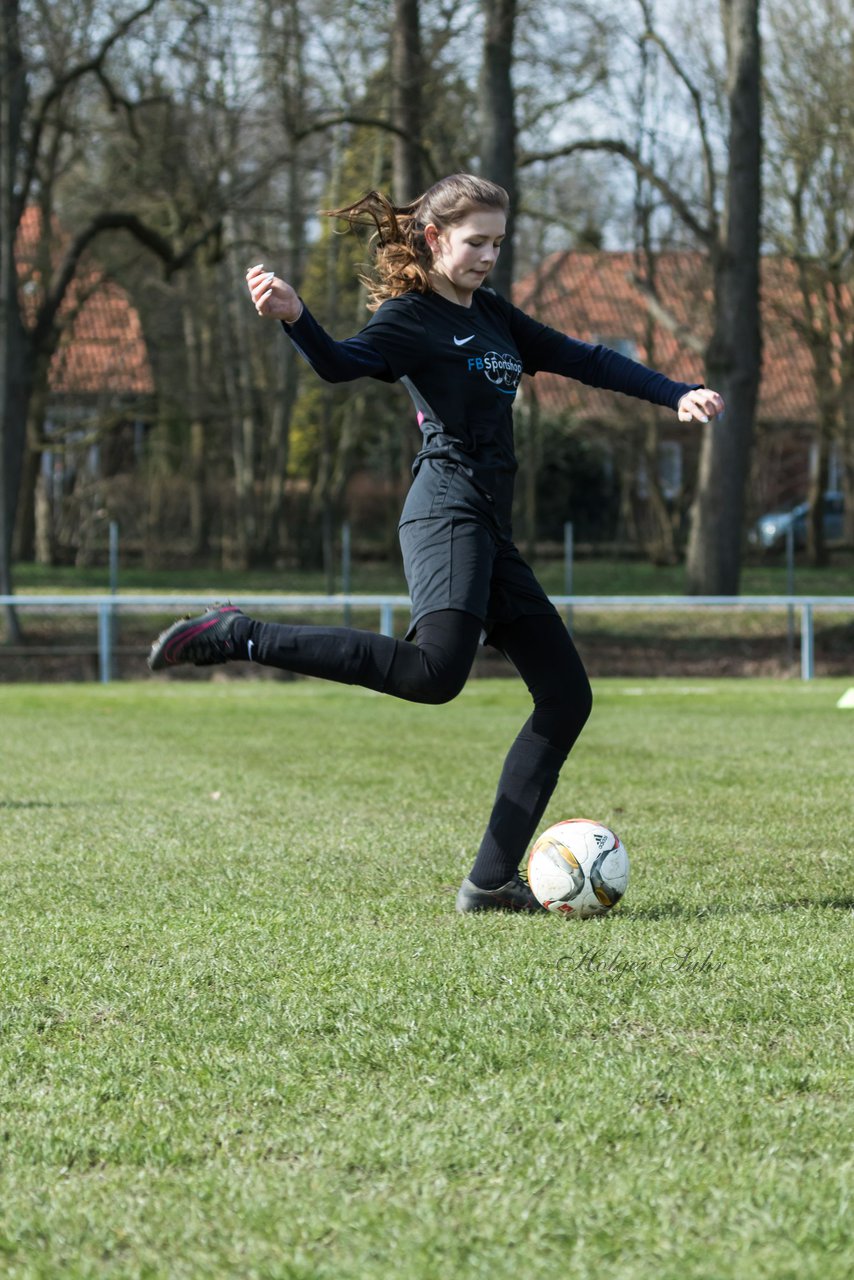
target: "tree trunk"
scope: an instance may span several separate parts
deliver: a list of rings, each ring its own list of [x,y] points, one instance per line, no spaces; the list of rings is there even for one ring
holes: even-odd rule
[[[846,544],[851,545],[854,541],[854,430],[850,429],[846,439],[846,447],[843,456],[844,465],[843,470],[844,516],[843,538]],[[854,428],[853,421],[850,428]]]
[[[262,479],[263,490],[262,525],[259,537],[259,555],[266,560],[275,560],[283,555],[287,531],[285,521],[285,505],[290,436],[290,423],[298,389],[297,358],[291,345],[287,343],[282,356],[280,382],[273,390],[275,401],[271,410],[267,473]]]
[[[256,555],[255,496],[256,455],[255,438],[255,414],[245,375],[249,359],[249,343],[242,325],[246,314],[245,298],[237,296],[233,289],[228,293],[231,263],[227,256],[218,273],[218,288],[224,299],[220,312],[219,345],[224,367],[224,391],[231,427],[231,450],[233,477],[234,513],[228,527],[223,530],[223,566],[232,569],[247,570]]]
[[[30,562],[34,559],[36,535],[35,528],[36,491],[39,484],[42,458],[45,442],[45,427],[49,388],[48,379],[49,359],[45,358],[38,361],[34,376],[33,390],[29,399],[27,414],[26,442],[21,464],[15,530],[13,540],[13,558],[19,561]]]
[[[35,557],[36,529],[36,491],[39,484],[42,458],[42,448],[30,438],[27,444],[22,461],[15,527],[12,545],[13,560],[20,562],[32,562]]]
[[[0,549],[0,595],[10,595],[12,591],[11,558],[26,434],[26,425],[32,382],[32,357],[19,321],[16,305],[3,307],[0,302],[0,308],[6,312],[7,330],[0,337],[0,349],[4,353],[0,360],[0,411],[3,420],[0,432]],[[10,605],[5,608],[5,630],[8,643],[20,642],[21,633],[15,609]]]
[[[26,92],[25,76],[18,23],[18,0],[5,0],[0,17],[0,596],[12,593],[11,551],[20,465],[24,443],[28,393],[25,372],[25,340],[19,311],[14,250],[18,218],[14,196],[16,164]],[[4,609],[6,638],[11,644],[20,640],[20,628],[14,608],[8,606]]]
[[[831,445],[842,419],[839,381],[834,375],[832,354],[833,329],[825,309],[821,315],[821,329],[811,329],[810,342],[815,378],[818,418],[814,441],[814,454],[811,458],[808,493],[810,508],[807,520],[807,551],[809,563],[816,567],[822,567],[829,562],[824,533],[824,498]]]
[[[208,544],[208,519],[205,486],[205,447],[206,425],[203,419],[194,417],[190,424],[189,451],[189,501],[191,554],[194,558],[201,557],[206,553]]]
[[[287,523],[286,486],[289,461],[291,422],[299,388],[299,359],[291,343],[286,340],[282,355],[275,361],[276,377],[271,393],[276,401],[271,411],[267,464],[262,481],[262,526],[259,538],[259,551],[262,556],[275,561],[284,555],[290,534]],[[286,278],[299,291],[303,275],[306,234],[306,198],[303,157],[298,137],[306,109],[303,60],[304,42],[298,5],[291,5],[288,32],[292,45],[281,83],[284,100],[283,124],[291,153],[287,164],[286,235]]]
[[[657,419],[653,410],[646,415],[646,427],[643,450],[643,455],[647,481],[649,530],[644,540],[647,554],[656,565],[675,565],[679,562],[674,525],[663,490],[659,470],[660,433]]]
[[[179,294],[182,313],[185,345],[187,382],[186,397],[190,415],[189,433],[188,500],[190,519],[190,536],[191,554],[195,557],[202,555],[206,548],[207,530],[207,517],[205,495],[205,422],[206,404],[203,392],[208,364],[207,354],[210,345],[201,329],[205,322],[199,319],[189,298],[183,291]],[[201,290],[198,282],[196,292]]]
[[[325,577],[327,594],[334,593],[335,586],[334,530],[338,515],[335,505],[333,482],[336,446],[335,437],[335,409],[338,398],[332,385],[324,385],[319,421],[319,454],[316,473],[310,499],[310,510],[314,521],[319,523],[321,561]],[[340,238],[327,229],[325,251],[325,319],[333,329],[339,313],[339,290],[337,272]],[[342,155],[337,143],[333,157],[330,190],[336,208],[339,200],[342,166]]]
[[[647,553],[655,564],[675,565],[678,561],[674,523],[667,505],[659,473],[661,443],[657,411],[651,406],[644,406],[638,416],[639,424],[644,426],[643,460],[647,483],[647,517],[644,542]],[[638,272],[653,294],[657,294],[658,259],[653,244],[651,221],[653,206],[641,175],[637,172],[635,202]],[[647,309],[644,319],[644,344],[648,360],[653,367],[657,365],[656,326],[651,310]],[[638,108],[639,125],[643,125],[646,112],[646,75]],[[639,127],[638,148],[644,145],[644,130]],[[645,42],[641,50],[645,65],[647,46]]]
[[[844,521],[843,538],[847,545],[854,544],[854,342],[849,338],[844,347],[842,365],[840,417],[841,443],[843,468],[842,485],[844,496]]]
[[[726,415],[705,427],[687,558],[687,591],[696,594],[738,594],[744,497],[760,372],[761,350],[759,311],[759,231],[761,142],[759,0],[721,0],[729,67],[728,88],[730,119],[727,200],[721,242],[713,250],[716,309],[714,330],[706,357],[708,384],[721,392],[726,402]]]
[[[807,518],[807,555],[809,563],[814,567],[825,567],[829,560],[824,532],[824,495],[829,457],[829,441],[825,422],[820,422],[816,453],[811,462],[808,492],[809,510]]]
[[[490,277],[490,283],[500,293],[509,298],[513,279],[513,216],[516,199],[516,136],[515,99],[512,78],[513,47],[517,0],[483,0],[485,25],[481,82],[481,176],[502,185],[507,191],[510,199],[510,217],[499,260]]]
[[[36,482],[34,500],[34,555],[36,563],[49,566],[54,565],[56,560],[56,543],[54,533],[54,517],[51,487],[51,478],[40,471]]]
[[[406,135],[395,134],[393,145],[393,195],[395,200],[407,204],[421,194],[423,182],[420,144],[423,115],[422,94],[422,66],[420,32],[419,0],[395,0],[392,40],[392,104],[393,122]]]
[[[277,356],[273,364],[274,380],[269,393],[273,400],[269,410],[269,436],[266,448],[266,464],[261,478],[261,525],[258,536],[259,556],[268,561],[276,561],[284,555],[288,538],[286,515],[286,482],[289,462],[291,421],[299,387],[298,367],[299,359],[292,344],[276,333]],[[296,153],[289,168],[287,279],[298,289],[301,280],[305,222]],[[243,358],[248,367],[250,354],[246,351]]]
[[[162,538],[163,518],[166,503],[164,489],[167,468],[165,464],[165,444],[168,430],[165,423],[158,423],[148,436],[147,446],[148,455],[145,475],[147,493],[145,534],[143,562],[146,569],[160,568],[164,549]]]

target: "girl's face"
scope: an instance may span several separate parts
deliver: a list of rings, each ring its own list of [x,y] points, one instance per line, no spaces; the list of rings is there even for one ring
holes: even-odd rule
[[[469,212],[463,220],[441,230],[431,223],[425,229],[425,238],[433,254],[432,279],[437,291],[464,305],[470,304],[472,294],[484,281],[497,260],[506,229],[506,215],[500,210],[483,208]]]

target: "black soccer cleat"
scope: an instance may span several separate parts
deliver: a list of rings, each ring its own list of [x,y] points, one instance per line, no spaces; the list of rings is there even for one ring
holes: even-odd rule
[[[528,885],[517,872],[513,878],[501,887],[493,889],[481,889],[474,885],[468,877],[464,879],[456,897],[456,911],[462,913],[493,910],[532,912],[539,913],[545,911]]]
[[[232,634],[236,620],[245,616],[238,607],[227,604],[211,607],[199,616],[182,618],[163,631],[152,646],[148,661],[149,668],[154,671],[183,664],[202,666],[224,663],[235,657],[235,645]]]

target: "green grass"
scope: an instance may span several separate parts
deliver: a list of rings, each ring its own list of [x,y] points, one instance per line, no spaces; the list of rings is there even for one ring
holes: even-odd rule
[[[155,682],[121,685],[0,688],[5,750],[0,798],[0,1097],[0,1273],[14,1277],[233,1277],[285,1280],[588,1280],[847,1279],[852,1273],[852,752],[854,713],[834,707],[849,681],[597,682],[595,714],[565,771],[547,818],[591,814],[616,826],[632,855],[632,879],[624,905],[605,920],[454,916],[452,894],[476,847],[504,750],[527,712],[525,691],[513,681],[474,681],[453,705],[425,709],[315,682]]]
[[[227,594],[304,593],[327,593],[326,577],[320,572],[268,569],[226,571],[214,566],[154,569],[122,565],[118,578],[121,591],[158,592],[216,591]],[[683,594],[685,589],[685,566],[658,566],[642,560],[612,560],[604,558],[578,559],[574,565],[573,590],[578,595],[612,594],[641,595]],[[17,592],[103,592],[109,589],[107,567],[42,566],[28,563],[15,565],[13,578]],[[795,574],[796,594],[851,595],[854,590],[854,552],[836,549],[827,568],[812,568],[800,552]],[[397,554],[385,562],[354,562],[352,569],[352,591],[359,593],[406,593],[406,585]],[[743,594],[788,594],[786,568],[779,555],[744,564],[740,585]],[[564,594],[565,587],[563,560],[533,559],[533,565],[550,594]],[[341,575],[337,572],[334,590],[341,591]]]

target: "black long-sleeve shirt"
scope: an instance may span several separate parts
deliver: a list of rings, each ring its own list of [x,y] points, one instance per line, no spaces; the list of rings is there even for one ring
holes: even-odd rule
[[[509,529],[514,475],[517,467],[513,438],[512,407],[522,373],[548,372],[571,377],[587,385],[616,391],[676,410],[680,398],[699,384],[681,384],[604,346],[581,342],[538,322],[488,288],[475,291],[470,308],[454,303],[437,293],[409,293],[384,302],[360,333],[343,341],[333,340],[305,307],[296,323],[284,326],[298,350],[320,376],[330,382],[348,381],[364,376],[389,382],[402,380],[413,402],[423,442],[412,469],[417,479],[408,495],[402,521],[429,516],[436,487],[449,467],[461,468],[471,482],[471,501],[466,508],[487,517],[506,533]]]

